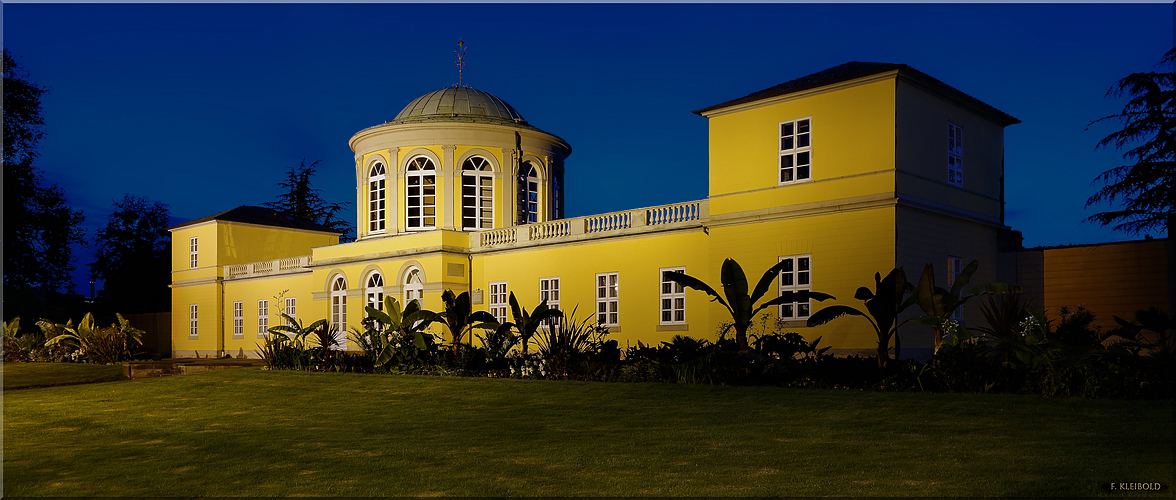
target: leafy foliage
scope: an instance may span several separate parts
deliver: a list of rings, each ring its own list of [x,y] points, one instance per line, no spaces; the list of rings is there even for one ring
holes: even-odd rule
[[[696,278],[677,271],[667,272],[665,278],[689,288],[703,292],[725,307],[732,317],[732,322],[740,352],[747,352],[747,331],[757,314],[768,307],[785,303],[813,300],[823,301],[834,297],[826,293],[807,291],[788,291],[755,307],[755,305],[771,288],[787,261],[782,261],[771,267],[765,272],[750,295],[748,293],[748,281],[742,269],[735,260],[728,258],[723,262],[720,278],[723,290],[723,296],[719,295],[713,288]]]
[[[320,194],[321,190],[311,187],[311,180],[320,161],[316,161],[307,166],[303,159],[299,166],[292,168],[287,172],[285,180],[276,184],[285,191],[277,197],[276,201],[263,203],[263,205],[276,211],[282,216],[290,220],[314,223],[342,233],[341,241],[350,241],[354,239],[353,228],[344,220],[337,217],[337,213],[351,204],[349,202],[333,203],[325,201]]]
[[[900,267],[893,270],[884,278],[879,273],[875,273],[875,291],[863,286],[856,291],[855,298],[864,302],[866,313],[851,306],[839,305],[829,306],[811,315],[807,322],[808,326],[818,326],[844,315],[860,316],[866,318],[874,329],[878,339],[877,353],[879,366],[884,367],[889,364],[890,358],[889,354],[891,339],[894,339],[895,358],[900,355],[900,345],[896,330],[905,322],[898,322],[898,316],[907,308],[913,304],[916,297],[905,298],[906,294],[914,291],[914,287],[907,282],[904,269]]]
[[[496,319],[489,312],[483,311],[472,312],[472,305],[469,293],[465,291],[456,296],[452,290],[445,290],[442,295],[442,299],[445,310],[439,314],[439,321],[443,323],[450,332],[452,338],[453,354],[457,356],[459,347],[463,339],[472,329],[490,327],[496,324]]]
[[[928,262],[915,289],[916,302],[925,315],[910,321],[927,325],[933,328],[935,351],[942,345],[945,324],[957,309],[975,295],[963,295],[963,287],[970,283],[971,277],[978,268],[978,261],[974,260],[964,267],[954,281],[950,290],[935,286],[933,265]]]
[[[514,321],[515,328],[518,333],[523,356],[526,357],[530,341],[544,321],[562,316],[562,312],[557,309],[550,309],[545,300],[529,312],[520,306],[512,291],[509,296],[509,303]]]
[[[106,227],[97,232],[95,260],[90,266],[93,277],[104,281],[101,297],[104,307],[131,312],[148,312],[170,310],[170,253],[169,212],[167,204],[128,194],[114,203]]]
[[[97,327],[92,314],[87,313],[76,327],[71,320],[65,324],[54,324],[46,320],[39,320],[37,324],[49,339],[44,344],[49,346],[64,342],[72,343],[80,349],[80,353],[93,362],[104,364],[111,364],[130,358],[135,347],[141,344],[142,331],[133,327],[121,314],[117,314],[118,323],[108,327]]]

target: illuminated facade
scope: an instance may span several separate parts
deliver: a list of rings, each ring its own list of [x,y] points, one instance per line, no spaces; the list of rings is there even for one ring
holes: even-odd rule
[[[283,311],[308,321],[325,318],[345,329],[359,326],[365,305],[388,295],[440,310],[443,290],[471,291],[476,307],[502,317],[510,292],[528,309],[545,299],[567,313],[596,316],[622,344],[656,344],[678,334],[713,340],[727,313],[703,294],[664,282],[662,272],[678,269],[716,286],[723,259],[736,258],[754,282],[764,270],[783,259],[791,262],[777,281],[779,290],[813,289],[839,298],[819,304],[788,304],[770,312],[786,327],[842,352],[870,352],[877,342],[865,319],[848,317],[814,329],[803,326],[812,310],[832,303],[861,304],[852,298],[858,286],[873,284],[873,275],[903,265],[913,280],[927,263],[934,263],[940,282],[947,282],[950,262],[981,261],[974,282],[997,281],[998,242],[1007,230],[1003,218],[1003,129],[1018,120],[905,65],[878,63],[849,63],[695,112],[709,120],[710,182],[707,199],[582,217],[563,218],[563,170],[572,148],[565,141],[526,122],[514,108],[490,94],[467,87],[444,88],[412,100],[394,120],[359,131],[349,142],[355,154],[357,241],[344,244],[320,228],[265,222],[265,214],[247,206],[173,228],[173,356],[252,353],[267,326],[276,325]],[[903,351],[930,348],[930,333],[912,325],[903,332]]]

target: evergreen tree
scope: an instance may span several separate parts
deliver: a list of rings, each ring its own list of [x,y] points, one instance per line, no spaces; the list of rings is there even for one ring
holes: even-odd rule
[[[4,237],[4,314],[7,319],[18,315],[33,320],[41,316],[53,316],[53,298],[71,288],[70,273],[73,269],[71,243],[81,243],[83,233],[78,226],[84,219],[82,213],[67,206],[63,190],[55,185],[44,186],[42,173],[34,164],[43,124],[41,96],[48,90],[31,82],[8,51],[3,50],[3,103]]]
[[[287,172],[285,180],[276,184],[285,191],[277,197],[276,201],[263,203],[263,205],[276,211],[282,216],[290,220],[314,223],[342,233],[341,241],[349,241],[353,239],[353,228],[344,220],[337,217],[336,213],[348,206],[349,202],[337,203],[329,203],[322,198],[319,189],[311,187],[311,180],[320,161],[316,161],[307,167],[304,158],[299,166],[292,168]]]
[[[1124,158],[1132,164],[1119,166],[1106,171],[1095,179],[1105,185],[1087,200],[1087,206],[1102,202],[1123,201],[1122,209],[1098,213],[1086,219],[1106,225],[1115,224],[1114,229],[1132,233],[1153,229],[1165,229],[1168,235],[1168,311],[1176,311],[1176,244],[1172,230],[1176,225],[1176,72],[1172,69],[1176,61],[1176,47],[1166,53],[1160,63],[1166,71],[1134,73],[1118,81],[1108,92],[1108,96],[1129,96],[1129,101],[1121,112],[1095,120],[1092,124],[1108,120],[1122,122],[1123,128],[1105,137],[1098,144],[1098,148],[1112,145],[1117,149],[1131,148],[1124,151]]]
[[[168,231],[169,211],[166,204],[127,194],[122,200],[115,202],[106,227],[97,232],[95,262],[90,265],[92,278],[105,280],[100,297],[104,308],[109,312],[131,313],[166,311],[170,309],[170,235]]]

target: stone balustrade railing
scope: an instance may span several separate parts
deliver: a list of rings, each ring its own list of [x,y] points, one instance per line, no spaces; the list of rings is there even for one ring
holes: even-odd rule
[[[552,221],[478,232],[471,242],[472,250],[498,248],[527,245],[531,242],[548,242],[570,241],[624,234],[636,234],[683,227],[701,226],[708,218],[708,202],[703,200],[675,204]]]
[[[286,274],[300,271],[309,266],[311,256],[301,256],[242,264],[224,266],[224,279],[234,279],[281,274]]]

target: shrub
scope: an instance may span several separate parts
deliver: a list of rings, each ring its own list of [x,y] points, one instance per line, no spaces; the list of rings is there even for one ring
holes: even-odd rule
[[[132,327],[124,317],[116,313],[119,322],[109,327],[97,327],[91,313],[87,313],[75,328],[71,320],[65,324],[54,324],[46,320],[41,320],[36,323],[49,339],[43,344],[48,347],[64,342],[75,345],[78,349],[79,355],[95,363],[112,364],[130,358],[135,347],[141,344],[142,331]]]

